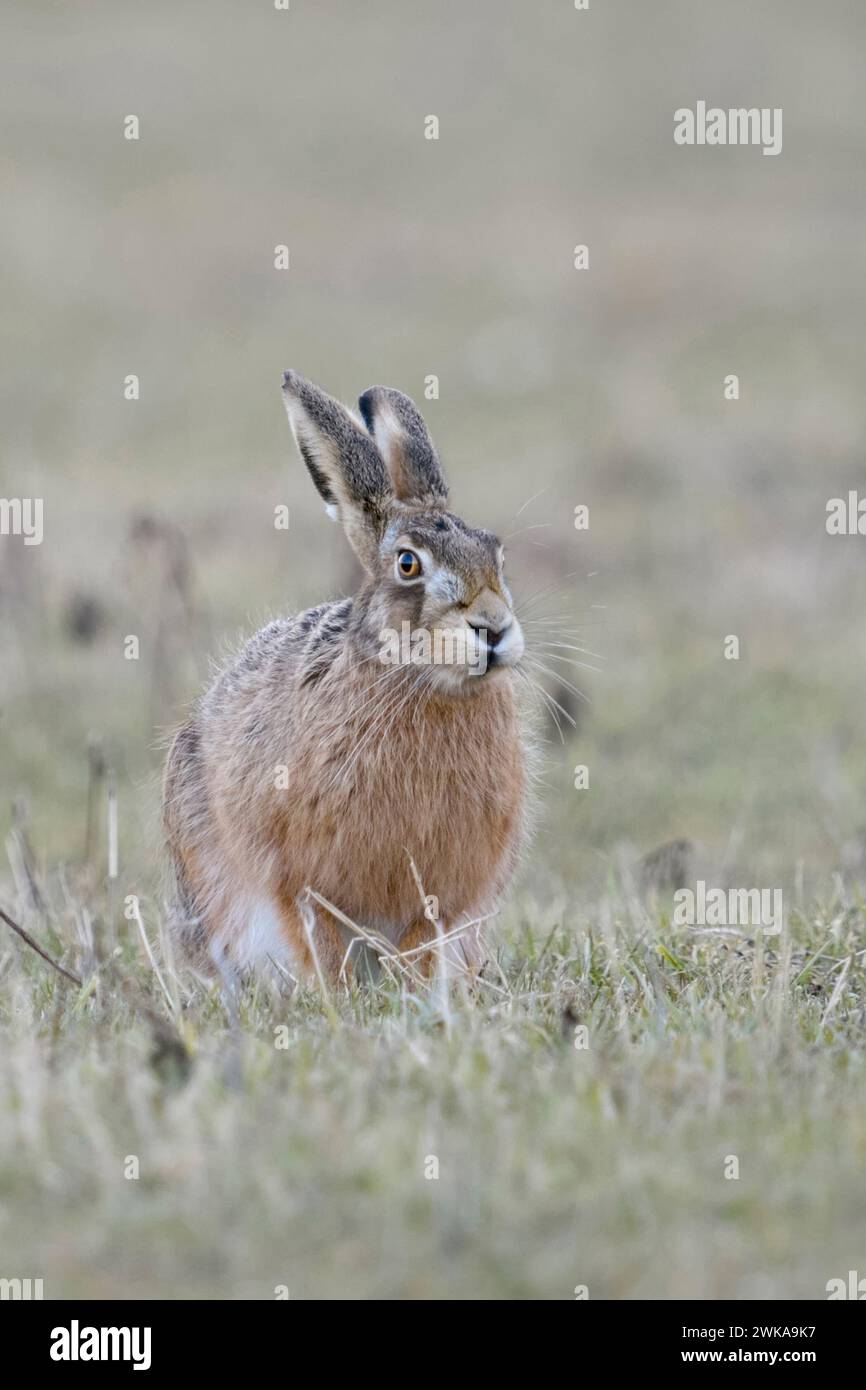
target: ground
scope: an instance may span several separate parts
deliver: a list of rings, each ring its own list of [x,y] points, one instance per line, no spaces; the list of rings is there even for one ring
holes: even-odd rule
[[[218,990],[161,969],[164,992],[133,929],[120,944],[101,942],[102,961],[81,991],[11,937],[3,950],[1,1190],[4,1264],[44,1281],[48,1297],[270,1298],[285,1287],[296,1298],[571,1298],[584,1286],[590,1298],[821,1298],[829,1280],[861,1267],[866,1225],[861,1176],[866,1150],[863,1023],[864,909],[839,902],[794,911],[783,939],[680,927],[615,886],[592,920],[518,893],[482,981],[429,989],[401,977],[330,994],[269,979],[247,985],[234,1028]],[[41,941],[57,954],[75,927],[87,939],[96,919],[84,904],[68,896],[54,914],[47,902]],[[142,923],[161,956],[161,928],[148,911]]]

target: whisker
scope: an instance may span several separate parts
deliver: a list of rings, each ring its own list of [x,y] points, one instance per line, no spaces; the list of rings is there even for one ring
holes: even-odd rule
[[[601,661],[606,659],[603,654],[597,653],[578,644],[546,641],[533,638],[529,644],[533,651],[537,650],[545,654],[547,659],[552,659],[557,652],[563,651],[574,652],[581,656],[588,656]]]
[[[337,732],[355,720],[366,709],[374,702],[380,693],[380,687],[393,676],[400,671],[401,666],[391,666],[380,676],[375,679],[367,688],[366,697],[360,704],[353,707],[344,718],[325,726],[329,731]]]
[[[536,523],[534,524],[525,526],[505,535],[502,539],[505,541],[520,535],[536,529],[547,529],[552,523]]]
[[[526,510],[527,507],[545,492],[548,490],[549,485],[546,485],[527,500],[515,514],[514,519],[518,519],[522,512]]]
[[[562,656],[548,652],[545,659],[556,661],[591,671],[598,674],[604,674],[601,668],[596,667],[588,663],[580,661],[570,657]]]
[[[344,772],[348,769],[354,756],[364,746],[372,732],[374,732],[381,718],[385,716],[392,703],[400,699],[403,693],[402,686],[395,691],[389,687],[378,691],[369,718],[369,723],[359,728],[356,740],[343,762],[338,766],[326,785],[326,790],[332,790],[336,787]],[[397,667],[393,669],[395,675],[403,671],[403,667]],[[366,701],[364,710],[369,708],[370,702]]]
[[[551,597],[565,587],[570,580],[580,577],[590,577],[582,571],[574,571],[566,574],[556,581],[540,590],[536,591],[521,601],[520,606],[527,608],[547,598]]]
[[[407,688],[398,690],[394,698],[388,702],[385,709],[375,717],[367,731],[340,770],[338,776],[341,781],[346,775],[356,764],[363,750],[382,726],[386,724],[386,731],[392,727],[395,717],[417,691],[417,681],[410,678],[407,683]]]
[[[560,712],[576,728],[576,722],[570,714],[537,682],[533,680],[523,668],[518,666],[517,671],[534,695],[542,700],[552,717],[560,737],[561,743],[566,743],[559,717]]]
[[[591,703],[588,697],[561,674],[530,655],[528,658],[536,668],[553,678],[577,697],[589,704]]]

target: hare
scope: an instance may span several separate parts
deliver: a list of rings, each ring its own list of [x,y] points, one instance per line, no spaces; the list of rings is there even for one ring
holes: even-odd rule
[[[176,879],[180,933],[204,969],[237,971],[269,956],[297,975],[337,980],[352,964],[353,925],[429,972],[438,953],[476,970],[484,961],[483,923],[494,911],[513,872],[526,833],[527,745],[513,679],[525,644],[503,575],[503,546],[490,531],[472,528],[448,510],[443,470],[420,413],[407,395],[377,386],[360,396],[360,418],[292,370],[283,375],[283,396],[297,447],[329,514],[338,518],[366,574],[359,593],[271,623],[256,634],[199,700],[174,739],[166,764],[164,822]]]

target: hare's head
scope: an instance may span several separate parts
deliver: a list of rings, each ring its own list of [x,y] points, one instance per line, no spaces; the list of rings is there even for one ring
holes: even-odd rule
[[[368,657],[431,669],[428,679],[444,690],[468,694],[482,687],[493,675],[519,663],[524,650],[523,637],[503,575],[503,546],[492,532],[471,527],[448,510],[447,488],[440,462],[419,412],[408,397],[388,387],[371,387],[359,400],[361,419],[294,372],[284,373],[283,394],[297,446],[330,515],[339,519],[368,577],[357,603],[353,631]]]

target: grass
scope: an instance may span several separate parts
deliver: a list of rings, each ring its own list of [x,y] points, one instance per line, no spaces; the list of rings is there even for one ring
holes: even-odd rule
[[[151,912],[144,915],[164,994],[132,922],[105,933],[106,904],[96,895],[87,903],[54,883],[43,886],[44,908],[29,915],[28,929],[85,978],[78,990],[11,934],[2,942],[0,1189],[4,1270],[44,1278],[47,1297],[273,1298],[279,1285],[296,1298],[570,1298],[584,1284],[591,1298],[821,1298],[827,1280],[861,1266],[866,1235],[863,1003],[866,908],[839,897],[792,915],[789,930],[770,940],[671,927],[668,914],[614,889],[590,917],[540,909],[530,897],[513,902],[482,981],[453,983],[448,996],[403,978],[332,994],[262,978],[246,983],[233,1029],[218,990],[172,969]],[[734,1156],[740,1177],[724,1176]]]

